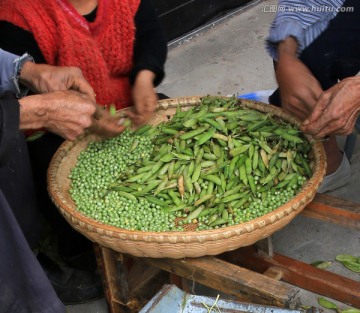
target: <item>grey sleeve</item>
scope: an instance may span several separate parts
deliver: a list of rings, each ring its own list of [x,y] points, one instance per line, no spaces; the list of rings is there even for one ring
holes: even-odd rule
[[[14,62],[18,57],[18,56],[5,51],[1,49],[0,50],[0,95],[3,95],[5,91],[12,91],[15,95],[17,92],[17,88],[14,82],[13,78],[16,77],[16,69],[14,63]]]

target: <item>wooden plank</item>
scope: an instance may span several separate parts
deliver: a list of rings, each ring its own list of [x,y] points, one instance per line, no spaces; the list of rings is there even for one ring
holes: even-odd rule
[[[188,279],[233,296],[242,301],[246,298],[248,302],[267,305],[290,308],[296,308],[300,301],[297,295],[298,289],[260,274],[210,256],[198,258],[189,258],[177,260],[175,259],[153,259],[147,258],[143,260],[149,264]]]
[[[327,195],[317,194],[313,201],[311,202],[302,210],[301,215],[308,217],[313,218],[327,222],[329,222],[354,229],[356,230],[360,230],[360,205],[352,202],[334,197]]]
[[[94,244],[94,247],[98,265],[102,273],[105,296],[107,303],[109,313],[129,313],[132,311],[127,308],[126,304],[129,302],[130,298],[125,269],[120,255],[115,254],[112,250],[103,247],[97,244]]]
[[[219,257],[233,263],[255,271],[259,273],[264,273],[268,268],[275,267],[282,269],[282,280],[288,283],[330,298],[337,300],[341,302],[350,304],[355,307],[360,307],[360,282],[355,281],[339,275],[310,265],[282,255],[276,254],[271,258],[257,253],[255,247],[246,247],[238,250],[225,253]]]

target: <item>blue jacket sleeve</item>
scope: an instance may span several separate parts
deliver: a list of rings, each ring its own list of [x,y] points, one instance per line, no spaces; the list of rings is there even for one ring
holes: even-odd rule
[[[19,57],[15,55],[0,49],[0,95],[1,95],[6,91],[11,91],[15,94],[17,91],[17,89],[15,84],[13,78],[16,77],[14,61]]]
[[[279,42],[290,36],[295,37],[298,42],[298,55],[309,45],[327,28],[329,23],[337,14],[340,10],[345,0],[280,0],[278,5],[273,8],[277,11],[275,19],[270,27],[269,35],[266,41],[266,48],[271,57],[275,60],[277,60],[277,47]]]

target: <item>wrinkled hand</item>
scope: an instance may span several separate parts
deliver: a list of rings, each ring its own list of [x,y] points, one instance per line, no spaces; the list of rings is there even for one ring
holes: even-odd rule
[[[339,135],[347,135],[351,133],[353,129],[360,111],[360,76],[345,79],[323,93],[320,97],[312,113],[307,120],[305,120],[301,128],[305,132],[313,135],[317,138],[321,138],[330,134]]]
[[[84,134],[85,130],[92,126],[98,113],[97,105],[87,95],[72,91],[57,91],[40,95],[34,95],[25,97],[19,100],[21,106],[20,113],[20,129],[24,130],[29,129],[35,129],[44,128],[68,140],[74,140],[79,136]]]
[[[20,82],[36,93],[46,93],[59,90],[73,90],[87,95],[91,100],[95,101],[95,95],[93,89],[84,77],[82,71],[76,67],[68,67],[52,66],[44,64],[37,64],[30,62],[26,62],[21,72],[20,78]]]
[[[132,90],[132,94],[134,105],[132,109],[127,112],[128,117],[130,118],[135,125],[140,125],[144,124],[149,121],[156,109],[158,97],[157,96],[154,88],[153,81],[155,75],[152,71],[144,70],[139,72],[136,79]]]
[[[310,70],[297,58],[297,42],[294,38],[290,37],[278,45],[278,61],[275,67],[276,78],[279,86],[282,104],[283,109],[302,120],[309,116],[318,98],[322,92],[322,88],[316,78],[312,74]]]
[[[104,138],[109,138],[114,137],[118,135],[123,132],[126,128],[126,126],[122,123],[124,122],[124,118],[120,118],[116,116],[112,116],[109,112],[108,110],[99,109],[97,117],[92,126],[90,127],[89,131],[98,135]]]

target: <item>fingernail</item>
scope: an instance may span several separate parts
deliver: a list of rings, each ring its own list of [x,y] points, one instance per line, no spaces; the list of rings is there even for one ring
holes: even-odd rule
[[[309,124],[309,120],[307,119],[302,123],[304,126]]]
[[[121,118],[118,122],[118,125],[123,125],[123,123],[124,123],[126,119],[125,118]]]

